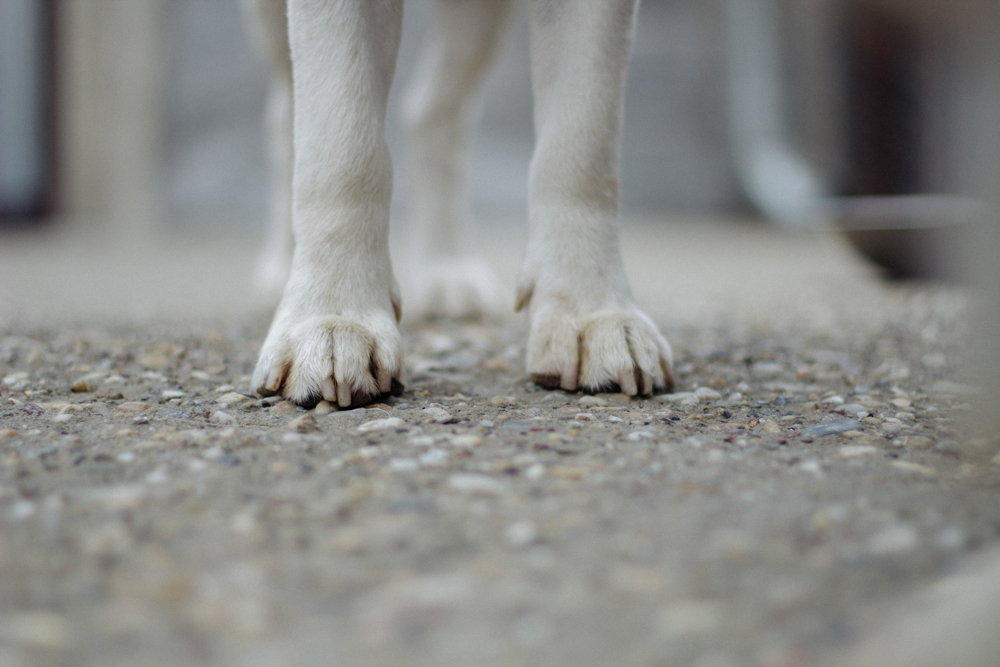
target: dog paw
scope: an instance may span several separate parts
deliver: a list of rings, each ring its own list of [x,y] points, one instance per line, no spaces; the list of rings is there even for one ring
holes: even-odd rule
[[[498,315],[504,311],[500,298],[499,281],[493,269],[483,260],[472,258],[455,259],[437,259],[427,263],[414,282],[414,294],[407,297],[408,308],[420,318],[473,318]]]
[[[402,364],[401,340],[396,324],[391,315],[379,312],[369,316],[357,318],[335,315],[308,317],[293,323],[287,318],[277,318],[260,354],[253,378],[253,388],[265,397],[278,394],[300,405],[311,406],[324,399],[343,408],[364,405],[384,395],[400,395],[404,389],[400,379]]]
[[[672,353],[669,345],[650,319],[635,306],[600,309],[581,315],[559,306],[533,308],[528,347],[528,370],[533,381],[546,388],[573,391],[581,389],[587,392],[612,391],[617,389],[630,396],[660,393],[673,389]]]

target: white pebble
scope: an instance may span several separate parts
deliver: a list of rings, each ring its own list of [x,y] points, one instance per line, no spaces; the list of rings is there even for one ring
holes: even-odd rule
[[[654,438],[655,434],[650,431],[646,430],[636,430],[629,433],[627,437],[629,441],[637,442],[641,440]]]
[[[449,477],[447,483],[448,487],[454,490],[475,495],[496,495],[501,493],[505,490],[505,486],[501,482],[486,475],[471,473],[456,473]]]
[[[10,511],[10,518],[15,521],[22,521],[32,516],[35,512],[36,507],[33,502],[25,499],[21,499],[16,502]]]
[[[411,458],[392,458],[388,463],[388,468],[394,472],[411,472],[416,471],[419,467],[418,460]]]
[[[576,402],[580,405],[587,406],[607,406],[609,402],[605,399],[597,396],[583,396]]]
[[[828,405],[843,405],[845,401],[841,396],[837,395],[833,395],[826,398],[822,399],[821,403]]]
[[[578,421],[595,421],[595,416],[591,413],[586,412],[582,413],[579,413],[575,415],[574,419]]]
[[[165,390],[161,392],[161,396],[165,399],[170,399],[181,398],[185,396],[185,392],[178,390]]]
[[[216,424],[231,426],[238,424],[237,420],[226,412],[220,411],[215,411],[211,416],[209,421]]]
[[[480,436],[472,434],[456,434],[448,437],[447,440],[448,444],[457,448],[473,448],[478,446],[483,443],[483,438]]]
[[[624,423],[624,419],[614,415],[610,416],[607,420],[610,424],[611,423],[619,424]]]
[[[532,522],[528,520],[523,520],[512,523],[506,530],[504,536],[507,543],[512,546],[519,548],[531,545],[536,541],[538,533],[537,526]]]
[[[383,419],[379,419],[367,422],[358,426],[358,432],[362,434],[378,431],[387,430],[404,430],[408,427],[403,420],[397,417],[391,417]]]
[[[708,387],[699,387],[694,393],[696,397],[703,401],[714,400],[718,400],[722,398],[720,393]]]
[[[529,466],[525,472],[525,477],[529,480],[535,481],[541,479],[545,474],[545,466],[540,463],[535,463]]]
[[[455,422],[456,420],[449,412],[438,406],[430,406],[421,411],[422,415],[425,419],[434,423],[445,424]]]
[[[446,450],[439,448],[433,448],[420,456],[418,460],[421,465],[426,466],[433,467],[445,465],[448,462],[449,454]]]
[[[124,463],[130,463],[135,460],[135,454],[132,452],[121,452],[116,458],[119,462]]]

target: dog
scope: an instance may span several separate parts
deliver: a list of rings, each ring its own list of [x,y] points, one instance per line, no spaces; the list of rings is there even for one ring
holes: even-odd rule
[[[345,409],[402,391],[403,354],[398,326],[402,307],[389,255],[388,236],[392,165],[384,134],[387,99],[394,72],[402,24],[402,0],[245,0],[257,20],[272,72],[271,149],[276,168],[274,224],[261,268],[266,280],[288,276],[253,376],[253,388],[263,396],[279,395],[305,407],[324,399]],[[617,389],[633,397],[672,389],[672,350],[655,325],[633,302],[619,250],[620,154],[625,74],[632,44],[638,0],[528,0],[536,141],[529,176],[529,242],[518,282],[515,310],[529,309],[527,369],[533,381],[545,388],[592,392]],[[454,240],[460,227],[461,171],[477,93],[515,5],[513,0],[436,0],[440,30],[424,56],[406,103],[406,122],[414,151],[416,207],[432,267],[457,267],[455,271],[437,271],[466,281],[472,300],[488,297]],[[289,268],[284,265],[290,226],[295,238]]]

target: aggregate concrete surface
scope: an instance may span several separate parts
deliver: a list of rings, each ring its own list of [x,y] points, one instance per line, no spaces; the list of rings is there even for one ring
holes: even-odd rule
[[[765,228],[724,223],[628,225],[622,245],[636,296],[674,345],[678,386],[675,394],[643,398],[544,391],[528,382],[523,368],[526,323],[522,318],[480,323],[403,321],[408,371],[404,395],[357,410],[307,410],[249,393],[249,378],[269,317],[247,288],[253,245],[228,239],[127,242],[78,236],[4,237],[0,259],[0,665],[589,665],[733,667],[806,667],[829,664],[880,627],[907,596],[952,576],[969,558],[995,544],[1000,533],[1000,466],[995,463],[997,440],[969,435],[970,392],[959,376],[967,298],[954,286],[885,283],[833,236],[790,236]],[[524,234],[478,231],[473,241],[509,284]]]

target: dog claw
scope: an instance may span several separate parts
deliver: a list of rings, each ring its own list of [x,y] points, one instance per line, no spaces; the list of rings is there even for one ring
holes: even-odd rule
[[[376,379],[378,390],[383,394],[390,393],[392,386],[392,380],[390,372],[386,369],[382,368],[377,368]]]
[[[621,372],[618,379],[618,382],[622,392],[629,396],[635,396],[638,392],[635,376],[633,370]]]
[[[321,385],[321,392],[324,399],[325,400],[331,403],[337,403],[337,393],[336,386],[332,378],[326,378]]]

